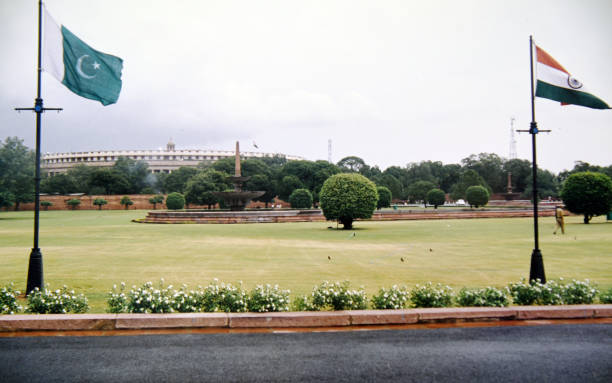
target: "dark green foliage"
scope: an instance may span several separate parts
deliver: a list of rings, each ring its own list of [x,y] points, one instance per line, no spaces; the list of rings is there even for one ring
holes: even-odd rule
[[[4,206],[7,208],[9,200],[15,207],[18,211],[20,203],[25,203],[34,201],[34,184],[35,162],[35,153],[24,145],[22,140],[16,137],[7,137],[3,143],[0,143],[0,193],[10,193],[13,198],[8,198],[10,194],[4,194]]]
[[[98,206],[98,209],[101,210],[102,206],[107,204],[108,202],[108,201],[102,198],[96,198],[93,202],[94,205]]]
[[[125,209],[128,210],[129,206],[133,205],[134,203],[130,198],[129,196],[123,196],[120,201],[120,204],[123,205],[124,205]]]
[[[164,197],[161,195],[157,195],[150,198],[148,199],[149,203],[153,204],[153,208],[154,210],[156,209],[156,205],[160,203],[163,203]]]
[[[97,194],[125,194],[129,192],[130,186],[129,182],[125,176],[115,169],[109,168],[95,168],[90,175],[89,182],[90,192],[95,191],[103,191],[103,193],[94,193]]]
[[[53,205],[54,204],[50,201],[40,201],[40,205],[45,208],[44,209],[44,210],[48,210],[49,207]]]
[[[503,160],[497,154],[491,153],[481,153],[477,156],[473,154],[461,161],[465,169],[471,169],[477,172],[484,180],[487,185],[495,192],[503,192],[505,187],[507,184],[507,177],[502,170],[503,166]]]
[[[82,192],[84,193],[88,190],[78,190],[74,177],[69,173],[61,173],[55,175],[44,178],[41,182],[41,189],[42,193],[68,195],[66,194]]]
[[[465,288],[461,289],[457,297],[457,302],[459,306],[464,307],[504,307],[509,305],[510,300],[505,291],[494,287],[485,287],[487,288],[475,289],[469,289]]]
[[[175,192],[184,193],[186,188],[187,183],[189,179],[197,174],[198,170],[195,168],[182,166],[175,170],[171,173],[164,177],[163,184],[163,190],[170,193]]]
[[[538,196],[539,200],[546,199],[550,196],[551,197],[557,197],[559,188],[557,177],[551,172],[547,170],[538,169],[537,174],[538,192]],[[533,178],[531,173],[526,179],[527,184],[523,193],[523,197],[527,199],[533,199]]]
[[[278,197],[284,201],[288,201],[289,197],[294,190],[306,187],[304,185],[297,176],[293,175],[289,175],[284,177],[283,177],[281,181],[278,186]]]
[[[590,172],[580,172],[572,174],[568,177],[563,186],[561,197],[566,207],[570,212],[583,215],[585,224],[589,223],[590,219],[594,216],[606,214],[612,210],[612,180],[606,175],[602,173]]]
[[[426,201],[426,197],[429,190],[436,188],[436,185],[429,181],[418,181],[411,184],[408,188],[408,197],[411,202],[417,202],[422,201],[422,202]]]
[[[444,204],[445,202],[445,194],[443,190],[439,189],[432,189],[430,190],[429,190],[426,197],[427,201],[428,204],[433,205],[437,210],[437,207]]]
[[[15,199],[13,194],[11,192],[5,191],[1,191],[0,194],[0,208],[7,208],[7,209],[13,205]]]
[[[147,180],[149,174],[147,162],[142,161],[138,161],[125,157],[120,157],[113,166],[113,169],[117,171],[125,177],[129,185],[126,193],[133,194],[139,194],[148,185]]]
[[[327,179],[323,185],[320,194],[320,205],[327,220],[337,220],[343,224],[344,229],[351,229],[354,219],[363,219],[371,217],[377,205],[378,197],[375,184],[362,175],[354,173],[344,173],[342,174],[337,174]]]
[[[359,157],[355,156],[349,156],[340,160],[337,165],[342,171],[347,172],[359,172],[366,165],[363,159]]]
[[[455,200],[468,198],[466,196],[466,190],[471,186],[482,186],[489,190],[489,189],[484,179],[474,170],[468,169],[463,172],[460,177],[457,183],[452,186],[451,191],[451,198]]]
[[[471,186],[467,188],[466,193],[466,197],[467,201],[471,206],[478,207],[484,206],[488,203],[489,197],[489,192],[482,186],[478,185],[476,186]]]
[[[308,209],[312,207],[313,199],[312,195],[308,189],[297,189],[292,192],[289,198],[289,202],[292,208],[297,209]]]
[[[227,176],[223,173],[213,169],[207,169],[209,170],[199,172],[187,182],[185,197],[187,203],[202,205],[206,205],[210,208],[219,202],[219,200],[212,192],[223,191],[229,187],[225,180]]]
[[[380,209],[385,207],[389,207],[391,204],[392,198],[392,194],[390,190],[386,187],[382,186],[378,186],[377,189],[378,197],[377,208]]]
[[[80,205],[81,201],[78,199],[71,199],[66,202],[66,204],[73,210],[74,210]]]
[[[182,209],[185,205],[185,200],[184,196],[180,193],[176,192],[173,192],[168,195],[166,199],[166,205],[168,209],[173,210],[177,210]]]
[[[264,202],[267,208],[269,203],[273,201],[276,195],[276,187],[274,182],[267,175],[263,174],[256,174],[247,181],[246,186],[247,190],[256,191],[265,191],[265,194],[255,199],[257,201]]]

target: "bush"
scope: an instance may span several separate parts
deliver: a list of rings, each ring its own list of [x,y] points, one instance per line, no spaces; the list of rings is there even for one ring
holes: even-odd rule
[[[311,306],[317,310],[323,310],[327,309],[336,310],[352,310],[365,309],[367,306],[367,296],[362,286],[359,290],[349,290],[350,283],[349,281],[330,283],[326,281],[320,285],[315,287],[311,295]]]
[[[107,294],[107,312],[112,313],[124,313],[128,312],[128,298],[125,294],[125,283],[121,282],[119,291],[117,289],[117,285],[113,285],[113,290]]]
[[[242,288],[241,282],[238,287],[224,283],[218,284],[216,278],[213,283],[209,284],[204,292],[203,301],[203,311],[210,312],[218,311],[229,312],[248,312],[248,295]]]
[[[125,206],[125,209],[128,210],[129,206],[133,205],[134,203],[130,198],[129,196],[123,196],[120,201],[120,204]]]
[[[172,299],[173,295],[172,286],[164,287],[164,280],[161,279],[157,289],[155,288],[151,282],[146,282],[140,287],[133,286],[131,291],[127,295],[128,300],[127,305],[127,312],[134,313],[170,313],[174,311],[172,307]]]
[[[319,309],[313,305],[311,301],[308,296],[299,296],[293,300],[292,307],[293,311],[318,311]]]
[[[590,304],[594,302],[596,297],[599,292],[596,287],[591,285],[588,279],[584,281],[573,280],[563,286],[562,291],[563,304],[569,304],[567,305],[578,304]]]
[[[512,296],[513,302],[518,305],[550,305],[573,304],[584,304],[593,303],[598,292],[597,288],[591,285],[589,280],[581,281],[571,280],[573,281],[563,285],[563,277],[558,282],[551,280],[544,284],[540,283],[538,280],[527,283],[523,280],[517,283],[511,283],[508,288]]]
[[[164,197],[161,195],[157,195],[152,197],[148,200],[153,206],[154,211],[156,209],[156,205],[160,203],[163,203]]]
[[[101,210],[102,206],[107,204],[108,202],[108,201],[102,198],[96,198],[93,202],[94,205],[98,206],[99,210]]]
[[[292,208],[299,209],[308,209],[312,207],[313,201],[313,197],[310,191],[307,189],[300,188],[302,189],[297,189],[292,192],[289,198],[289,202]]]
[[[45,210],[48,210],[49,207],[53,205],[54,204],[50,201],[41,201],[40,204]]]
[[[408,307],[409,301],[409,293],[405,287],[399,287],[395,285],[388,289],[381,288],[377,295],[373,296],[371,300],[373,309],[403,309]]]
[[[384,186],[379,186],[377,187],[378,197],[377,208],[379,209],[387,207],[390,207],[392,200],[392,194],[389,188],[388,188]]]
[[[14,314],[22,310],[22,307],[18,304],[17,297],[21,292],[13,289],[13,282],[8,285],[3,287],[0,291],[0,315],[9,314]]]
[[[611,288],[605,292],[601,293],[599,297],[600,302],[606,304],[612,304],[612,288]]]
[[[68,290],[68,287],[64,285],[62,288],[54,291],[48,289],[48,285],[46,285],[43,291],[36,288],[27,295],[27,305],[26,312],[31,313],[43,314],[74,313],[86,313],[89,309],[87,298],[83,294],[75,295],[74,290]]]
[[[173,192],[168,195],[166,199],[166,205],[168,209],[175,210],[183,209],[183,208],[185,204],[185,199],[183,195],[182,194],[177,192]]]
[[[475,289],[469,289],[465,288],[461,289],[457,297],[457,302],[459,306],[466,307],[504,307],[509,305],[510,301],[507,295],[506,291],[498,289],[494,287],[485,287],[487,288]]]
[[[453,291],[451,287],[447,286],[443,286],[440,284],[433,286],[431,282],[427,282],[424,286],[417,284],[414,289],[410,291],[410,298],[413,307],[421,308],[420,307],[426,308],[429,307],[449,307],[452,305],[453,295]]]
[[[377,205],[378,195],[374,183],[362,175],[354,173],[345,173],[331,176],[324,182],[319,195],[320,205],[327,220],[337,220],[342,223],[344,229],[352,229],[352,224],[355,219],[366,219],[371,217]]]
[[[80,205],[81,201],[78,199],[71,199],[66,202],[69,207],[73,210],[74,210]]]
[[[612,209],[612,180],[606,175],[602,173],[592,172],[581,172],[572,174],[568,177],[563,186],[561,193],[561,197],[566,207],[570,212],[584,216],[584,223],[588,224],[591,218],[594,216],[606,214]]]
[[[437,210],[437,207],[444,204],[446,200],[445,194],[443,190],[439,189],[432,189],[430,190],[429,190],[426,196],[427,202],[428,204],[433,205]]]
[[[489,193],[485,187],[478,185],[468,187],[465,193],[466,194],[466,198],[469,204],[477,208],[481,206],[485,206],[488,202],[489,198]]]
[[[248,311],[253,312],[274,312],[289,311],[289,298],[290,290],[281,290],[278,285],[272,286],[267,284],[265,285],[257,285],[251,292],[248,301]]]

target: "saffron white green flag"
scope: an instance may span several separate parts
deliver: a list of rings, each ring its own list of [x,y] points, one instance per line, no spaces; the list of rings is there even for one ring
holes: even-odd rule
[[[545,51],[536,45],[536,52],[537,62],[536,71],[537,75],[536,96],[561,102],[563,104],[573,104],[598,109],[610,109],[610,107],[601,99],[588,92],[581,82],[574,77],[570,75],[570,73]]]
[[[83,97],[99,101],[104,105],[116,103],[122,86],[121,73],[123,66],[123,62],[121,58],[97,51],[86,44],[62,25],[61,27],[55,22],[45,8],[43,23],[43,69],[52,75],[74,93]]]

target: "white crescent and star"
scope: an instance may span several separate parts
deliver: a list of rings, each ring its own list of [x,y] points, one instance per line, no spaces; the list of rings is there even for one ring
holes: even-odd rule
[[[80,76],[86,79],[92,79],[96,77],[96,74],[92,75],[89,75],[84,72],[82,68],[83,62],[84,59],[90,57],[89,55],[83,55],[78,58],[76,65],[76,70],[79,75]],[[94,60],[93,66],[92,64],[94,70],[99,70],[101,64],[95,61]]]

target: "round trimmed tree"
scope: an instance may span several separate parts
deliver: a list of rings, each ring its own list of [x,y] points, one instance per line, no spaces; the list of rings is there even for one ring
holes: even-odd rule
[[[570,212],[583,215],[585,224],[588,224],[592,217],[598,215],[607,214],[612,208],[612,180],[606,175],[602,173],[592,172],[581,172],[572,174],[568,177],[563,186],[561,193],[561,197],[566,207]]]
[[[178,210],[183,208],[185,204],[185,199],[184,197],[181,193],[175,192],[169,194],[166,198],[166,205],[168,209],[173,210]]]
[[[94,205],[98,206],[98,209],[101,210],[103,205],[105,205],[109,202],[108,201],[102,198],[96,198],[93,202]]]
[[[134,204],[134,203],[130,198],[129,196],[123,196],[120,201],[120,204],[124,206],[127,211],[130,208],[128,207]]]
[[[365,177],[357,173],[343,173],[330,176],[324,183],[320,192],[319,197],[321,208],[327,220],[336,220],[340,222],[345,230],[352,229],[352,224],[355,219],[366,219],[371,217],[377,205],[378,195],[375,184]]]
[[[481,206],[485,206],[488,202],[489,198],[489,192],[485,187],[478,185],[468,187],[465,193],[466,194],[466,198],[469,204],[477,208]]]
[[[426,196],[427,203],[434,206],[435,210],[439,206],[444,204],[446,199],[444,191],[440,189],[432,189],[430,190],[429,190]]]
[[[308,209],[312,207],[313,201],[313,197],[310,191],[306,189],[300,188],[302,189],[297,189],[292,192],[289,198],[289,202],[292,208],[299,209]]]
[[[390,207],[392,199],[392,194],[389,188],[388,188],[384,186],[379,186],[377,187],[378,197],[377,208],[380,209],[386,207]]]

